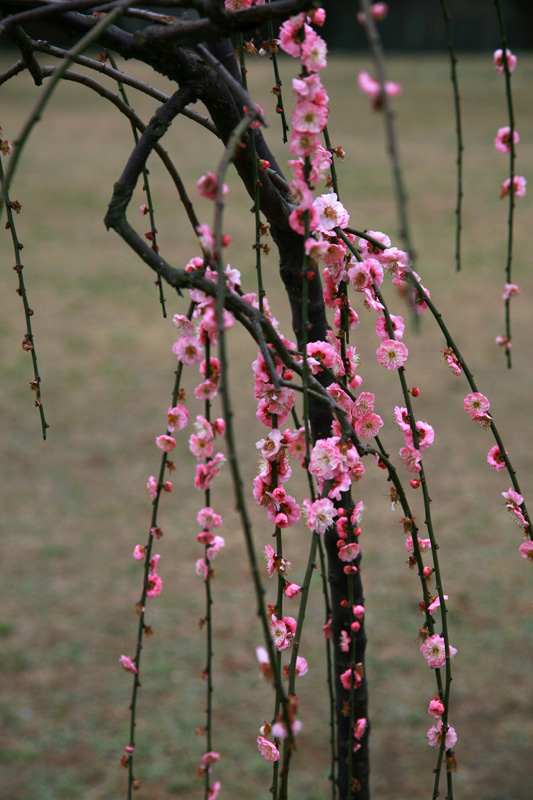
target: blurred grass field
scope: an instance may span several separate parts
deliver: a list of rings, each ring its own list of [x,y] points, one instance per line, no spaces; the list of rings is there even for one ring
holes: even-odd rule
[[[143,485],[159,464],[153,438],[164,431],[174,372],[172,313],[184,313],[185,301],[168,294],[169,320],[162,320],[152,275],[101,222],[113,187],[132,148],[128,121],[87,89],[62,84],[34,132],[11,192],[24,206],[18,222],[50,435],[43,444],[30,390],[31,364],[20,345],[25,329],[8,232],[1,235],[0,309],[2,441],[0,522],[4,589],[0,620],[1,713],[0,796],[9,800],[103,800],[125,796],[126,773],[117,766],[127,738],[131,681],[118,666],[120,652],[133,655],[141,574],[131,550],[146,539],[151,507]],[[458,731],[456,797],[462,800],[530,800],[533,793],[532,593],[530,565],[518,556],[521,533],[505,515],[500,495],[510,480],[487,467],[486,454],[493,442],[461,409],[468,386],[440,364],[442,340],[432,319],[424,317],[419,333],[409,332],[408,380],[421,388],[416,414],[436,427],[436,443],[425,459],[449,605],[450,642],[460,651],[453,664],[451,723]],[[487,57],[461,56],[459,65],[464,117],[465,181],[463,271],[456,275],[454,261],[455,143],[449,65],[441,55],[389,59],[389,76],[405,87],[395,104],[419,272],[452,331],[494,413],[527,500],[532,496],[533,383],[530,246],[531,197],[517,200],[514,276],[523,293],[513,301],[514,367],[509,372],[493,338],[502,332],[507,206],[498,196],[509,162],[492,147],[497,128],[507,123],[503,81]],[[164,592],[148,606],[155,635],[145,645],[136,752],[141,800],[194,799],[203,794],[195,773],[205,743],[193,733],[204,721],[204,638],[196,623],[204,613],[203,585],[194,573],[196,514],[203,497],[190,489],[194,469],[183,434],[176,451],[175,490],[162,501],[160,553]],[[379,800],[416,800],[431,796],[434,752],[426,746],[427,706],[436,685],[414,642],[421,621],[417,577],[408,570],[399,513],[391,513],[384,474],[368,465],[366,479],[355,488],[366,505],[362,541],[369,643],[368,668],[371,696],[373,793]],[[215,776],[223,782],[223,797],[245,800],[268,796],[270,770],[255,748],[258,727],[272,714],[271,689],[259,679],[254,646],[262,643],[227,469],[213,491],[213,506],[224,515],[227,546],[215,564],[215,747],[223,755]],[[354,86],[368,59],[332,58],[324,77],[330,96],[332,141],[348,154],[339,168],[341,195],[355,227],[386,231],[395,239],[394,200],[381,120]],[[311,666],[300,686],[302,730],[292,771],[295,800],[320,800],[329,796],[319,582],[301,647]],[[255,418],[251,372],[255,348],[235,329],[230,336],[233,396],[244,475],[252,480],[263,430]],[[218,163],[221,147],[185,118],[174,123],[165,141],[204,221],[210,221],[213,208],[193,190],[201,174]],[[182,266],[196,253],[195,240],[168,180],[155,159],[150,164],[161,252],[173,265]],[[354,338],[362,357],[363,389],[377,393],[377,410],[386,421],[383,439],[393,453],[400,443],[391,421],[392,405],[401,403],[396,378],[375,364],[373,316],[358,308],[362,322]],[[517,171],[533,180],[533,57],[521,53],[513,84],[519,142]],[[231,174],[225,229],[233,237],[227,256],[253,291],[252,228],[244,223],[251,203]],[[3,137],[14,139],[39,92],[24,74],[1,87]],[[269,143],[280,140],[269,73],[250,63],[250,87],[255,99],[267,110]],[[290,338],[290,319],[273,252],[264,263],[268,297],[283,330]],[[301,582],[308,535],[302,525],[285,536],[296,582]],[[258,552],[270,541],[270,527],[251,505]],[[124,68],[165,90],[165,81],[133,63]],[[156,105],[131,92],[132,106],[146,120]],[[282,61],[286,88],[294,65]],[[421,498],[413,494],[414,511],[422,521]],[[302,499],[305,486],[298,477],[293,493]],[[278,144],[274,145],[282,164],[290,155]],[[145,199],[138,190],[130,217]],[[403,312],[389,291],[393,314]],[[196,376],[186,378],[191,398]]]

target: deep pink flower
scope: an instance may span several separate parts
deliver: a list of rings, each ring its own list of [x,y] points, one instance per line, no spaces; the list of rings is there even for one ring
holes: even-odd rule
[[[490,406],[490,402],[485,396],[478,392],[468,394],[464,401],[463,406],[465,411],[470,415],[472,419],[476,420],[477,418],[486,416]]]
[[[511,130],[509,126],[505,126],[498,129],[497,135],[494,141],[494,145],[497,150],[505,154],[509,154],[511,150]],[[518,143],[520,139],[518,132],[514,129],[513,138],[514,145]]]
[[[305,18],[305,14],[300,14],[287,20],[281,26],[279,31],[280,45],[280,49],[295,58],[299,58],[301,54],[300,30],[304,23]]]
[[[332,501],[328,498],[322,498],[311,503],[308,499],[304,499],[303,504],[305,509],[304,514],[306,518],[307,525],[314,533],[323,534],[333,523],[334,518],[337,516],[337,511]]]
[[[362,438],[369,439],[377,435],[384,423],[380,416],[374,413],[369,413],[355,420],[354,427],[355,432]]]
[[[320,143],[320,142],[316,134],[292,130],[290,138],[290,151],[295,155],[304,157],[312,155],[316,150]]]
[[[488,464],[494,468],[498,472],[505,469],[506,465],[499,448],[498,445],[494,445],[489,451],[487,455],[487,460]]]
[[[217,800],[221,787],[221,783],[220,781],[216,781],[210,789],[208,793],[208,800]]]
[[[428,637],[420,648],[420,650],[426,659],[431,668],[439,668],[443,666],[446,660],[445,645],[443,637],[436,634]],[[454,657],[457,652],[457,650],[451,646],[449,648],[449,655],[450,659]]]
[[[290,583],[285,586],[284,594],[287,598],[291,599],[295,597],[302,592],[301,587],[294,583]]]
[[[208,751],[202,756],[201,761],[204,766],[209,766],[217,763],[220,758],[220,753],[213,751]]]
[[[528,559],[533,562],[533,541],[524,541],[519,547],[520,555],[524,558]]]
[[[394,333],[394,339],[398,341],[403,338],[405,327],[403,318],[401,316],[389,315]],[[386,340],[390,338],[390,335],[387,327],[385,315],[380,315],[376,321],[376,333],[381,340]]]
[[[156,446],[164,452],[169,453],[173,451],[176,445],[176,441],[173,437],[166,435],[163,435],[156,437]]]
[[[507,492],[501,492],[506,502],[505,504],[508,511],[517,524],[524,529],[527,529],[529,526],[520,507],[524,501],[522,495],[517,492],[510,487]]]
[[[338,556],[341,561],[349,563],[357,558],[359,554],[360,550],[360,546],[355,542],[350,543],[340,547],[338,552]]]
[[[191,335],[186,335],[180,337],[174,344],[172,348],[173,353],[175,354],[179,361],[187,365],[192,365],[201,361],[204,357],[203,347],[195,336]]]
[[[134,549],[133,556],[136,560],[141,561],[144,559],[145,549],[146,548],[142,545],[136,545]]]
[[[390,370],[397,369],[404,365],[408,356],[408,349],[403,343],[391,339],[387,339],[380,346],[376,352],[378,362]]]
[[[151,598],[157,596],[161,593],[162,589],[162,580],[159,575],[156,574],[156,572],[153,572],[148,575],[146,596]]]
[[[132,659],[122,654],[119,659],[124,670],[133,674],[136,674],[138,671]]]
[[[432,426],[427,423],[417,420],[416,425],[418,436],[418,449],[421,451],[430,447],[434,442],[434,430]],[[408,445],[414,446],[413,435],[409,426],[409,430],[404,431],[404,435],[405,443]]]
[[[527,182],[524,176],[514,176],[513,183],[514,188],[513,193],[513,197],[522,197],[526,195],[526,188]],[[511,185],[511,179],[507,178],[501,185],[501,190],[500,199],[503,199],[505,196],[510,195]]]
[[[408,471],[412,473],[418,473],[421,469],[420,465],[421,455],[420,451],[410,445],[406,445],[400,449],[399,454]]]
[[[275,762],[279,760],[279,752],[276,746],[268,740],[262,736],[257,737],[257,742],[259,751],[268,762]]]
[[[212,172],[209,171],[200,178],[196,185],[200,195],[208,199],[215,200],[218,184],[217,176]],[[228,186],[223,183],[222,194],[224,197],[228,192]]]
[[[169,408],[167,414],[167,426],[169,431],[172,432],[181,430],[186,427],[189,417],[189,411],[182,405],[177,405],[177,406]]]
[[[503,49],[497,49],[493,55],[493,62],[497,72],[500,74],[504,74],[505,71]],[[517,59],[508,48],[505,52],[507,64],[509,72],[512,73],[515,68],[517,61]]]
[[[351,686],[352,676],[353,674],[354,687],[357,688],[361,685],[362,679],[358,672],[352,668],[351,670],[350,668],[341,674],[340,678],[342,686],[345,690],[350,691]]]
[[[424,539],[417,537],[419,546],[420,552],[425,552],[431,549],[431,543],[430,539]],[[412,536],[408,536],[405,542],[406,548],[409,554],[414,552],[414,547],[413,540]]]
[[[430,701],[428,709],[428,713],[438,718],[443,714],[445,707],[444,705],[438,696],[436,696]]]

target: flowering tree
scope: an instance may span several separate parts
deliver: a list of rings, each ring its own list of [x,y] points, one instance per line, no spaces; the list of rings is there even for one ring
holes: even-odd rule
[[[417,646],[436,682],[427,707],[433,722],[426,736],[436,755],[431,795],[452,797],[456,741],[451,694],[453,648],[447,622],[446,600],[424,456],[435,440],[434,426],[417,418],[416,401],[421,391],[407,380],[408,348],[403,340],[410,319],[431,314],[443,335],[442,358],[455,377],[465,380],[464,412],[495,437],[486,459],[494,471],[508,471],[511,485],[503,494],[506,507],[524,533],[519,555],[533,561],[530,521],[518,481],[485,395],[480,392],[467,363],[413,265],[403,184],[390,102],[402,87],[386,79],[376,23],[387,13],[386,4],[362,2],[358,19],[366,27],[375,58],[377,78],[361,72],[358,83],[374,110],[383,112],[393,162],[401,231],[399,248],[385,232],[358,229],[343,203],[336,165],[345,157],[342,148],[331,143],[328,131],[329,101],[326,85],[327,45],[320,33],[326,12],[311,0],[157,2],[179,16],[167,16],[125,0],[101,6],[91,0],[66,0],[62,2],[0,3],[5,15],[1,27],[20,49],[20,59],[1,75],[2,83],[27,69],[37,85],[46,84],[14,147],[3,139],[2,202],[15,252],[15,270],[27,320],[23,346],[32,357],[35,374],[31,383],[46,439],[47,426],[16,223],[20,205],[11,192],[26,142],[59,80],[75,81],[107,98],[130,120],[135,140],[129,160],[116,176],[105,222],[156,275],[160,303],[167,316],[167,286],[173,290],[176,370],[166,429],[154,440],[161,453],[159,471],[145,483],[152,505],[146,541],[133,547],[143,575],[135,646],[119,662],[132,677],[130,735],[121,761],[127,772],[128,798],[138,786],[136,741],[137,705],[151,602],[161,594],[158,511],[166,493],[188,492],[186,481],[172,479],[176,438],[189,428],[189,450],[195,462],[194,487],[199,491],[197,540],[202,549],[194,567],[205,588],[206,612],[202,625],[207,636],[205,748],[198,767],[206,798],[214,800],[220,791],[213,708],[213,563],[225,546],[215,480],[226,462],[232,476],[263,639],[257,652],[261,673],[273,686],[272,719],[256,727],[258,752],[272,765],[271,794],[281,800],[290,796],[290,767],[305,710],[298,707],[298,683],[310,669],[301,646],[310,590],[323,592],[326,681],[331,730],[329,739],[331,795],[339,800],[369,797],[369,724],[364,601],[361,568],[365,482],[384,478],[392,507],[400,512],[409,566],[419,575],[422,622]],[[239,460],[226,339],[232,327],[241,326],[258,347],[250,378],[264,435],[255,445],[261,456],[258,475],[245,483]],[[201,222],[174,163],[160,142],[178,116],[187,116],[222,141],[225,154],[198,177],[197,192],[214,203],[211,222]],[[147,162],[153,152],[163,161],[198,240],[198,253],[185,264],[159,250]],[[494,66],[506,82],[509,120],[496,134],[495,149],[510,156],[510,173],[500,189],[509,200],[509,236],[505,288],[505,333],[498,339],[511,365],[510,299],[519,292],[511,276],[514,202],[525,194],[526,178],[515,174],[516,132],[510,87],[516,58],[507,48],[500,14],[503,47],[494,53]],[[232,164],[253,204],[256,283],[244,286],[237,265],[224,265],[224,248],[231,238],[224,221],[227,171]],[[399,380],[399,403],[385,399],[404,441],[393,455],[381,432],[384,427],[373,392],[360,390],[364,373],[356,347],[358,336],[376,336],[376,361]],[[254,102],[245,62],[252,55],[273,62],[276,108],[288,154],[289,181],[262,133],[269,114]],[[262,266],[269,234],[277,249],[281,276],[292,311],[293,338],[282,334],[263,287]],[[143,62],[178,86],[171,97],[117,69],[114,54]],[[74,30],[81,39],[69,50],[28,36],[24,26],[45,19],[60,32]],[[457,263],[460,267],[462,141],[455,60],[448,30],[458,129]],[[286,112],[277,62],[279,50],[294,59],[293,113]],[[267,567],[258,562],[248,508],[251,499],[264,510],[267,533],[262,544]],[[146,126],[131,109],[128,88],[153,96],[160,105]],[[148,232],[140,236],[127,216],[134,191],[140,180],[147,195],[139,214],[149,219]],[[307,474],[308,491],[299,502],[289,491],[291,474],[300,468]],[[283,543],[298,530],[301,537],[301,564],[289,563]],[[76,63],[120,83],[119,97],[92,76],[70,69]],[[421,497],[427,538],[422,538],[413,509],[412,492]],[[185,398],[182,382],[186,368],[198,375],[193,400]],[[59,56],[61,66],[43,66],[39,54]],[[95,42],[104,50],[98,60],[82,55]],[[189,107],[199,99],[206,106],[209,118]],[[132,34],[125,23],[140,19],[141,28]],[[265,577],[273,578],[275,589],[266,596]],[[223,415],[215,418],[214,401],[219,396]],[[371,312],[359,323],[360,309]]]

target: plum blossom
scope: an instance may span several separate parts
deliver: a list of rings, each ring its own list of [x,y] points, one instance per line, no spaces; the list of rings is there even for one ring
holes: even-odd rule
[[[470,415],[472,419],[483,427],[487,427],[490,422],[491,418],[490,414],[488,413],[490,406],[489,400],[482,394],[478,392],[472,392],[464,399],[463,406],[465,411]]]
[[[351,543],[343,545],[339,548],[338,555],[339,559],[344,562],[350,562],[354,560],[358,557],[360,550],[359,545],[355,542],[351,542]]]
[[[157,482],[154,476],[150,476],[147,481],[146,488],[151,498],[154,499],[157,497],[158,491],[158,487]]]
[[[356,669],[350,668],[343,672],[340,676],[341,684],[345,690],[350,691],[351,686],[352,676],[353,674],[354,688],[357,688],[361,685],[362,679],[360,675]]]
[[[507,300],[514,296],[518,295],[521,291],[520,287],[515,284],[509,283],[505,283],[505,290],[502,296],[502,300]]]
[[[386,339],[376,351],[377,361],[390,370],[401,368],[405,363],[408,355],[408,349],[403,343],[392,339]]]
[[[327,117],[328,111],[327,107],[318,105],[316,103],[304,100],[298,103],[293,113],[292,122],[294,129],[302,132],[315,134],[321,132],[324,128],[327,122]]]
[[[513,197],[524,197],[526,194],[526,189],[527,181],[525,177],[521,176],[514,176],[513,181]],[[500,200],[511,193],[511,179],[507,178],[501,185],[501,189]]]
[[[498,445],[494,445],[489,451],[487,455],[487,460],[488,464],[494,468],[498,472],[502,470],[506,467],[505,461],[501,453]]]
[[[519,551],[521,556],[533,562],[533,541],[524,541],[519,547]]]
[[[169,408],[167,414],[167,426],[169,431],[172,432],[181,430],[186,427],[189,417],[189,411],[182,405],[177,405],[177,406]]]
[[[387,16],[388,12],[388,4],[384,2],[376,2],[371,5],[369,9],[369,14],[372,19],[377,22],[385,20]],[[360,24],[365,25],[366,15],[364,11],[359,11],[357,14],[357,20]]]
[[[376,436],[384,423],[380,416],[374,413],[369,413],[355,420],[354,425],[354,429],[358,436],[360,436],[365,439],[369,439]]]
[[[304,510],[304,515],[306,518],[307,525],[314,533],[323,534],[333,523],[334,518],[337,516],[337,511],[332,501],[328,498],[319,499],[311,503],[307,498],[303,500]]]
[[[301,63],[311,72],[316,72],[327,66],[327,46],[325,41],[309,26],[305,23],[305,37],[301,44]]]
[[[263,736],[258,736],[257,741],[259,751],[268,762],[275,762],[279,760],[279,751],[277,747]]]
[[[498,129],[497,135],[494,141],[494,145],[497,150],[505,154],[509,154],[511,151],[511,130],[509,126],[505,126]],[[517,144],[521,138],[515,129],[513,135],[513,143]]]
[[[125,655],[121,655],[119,660],[124,670],[133,674],[136,674],[138,671],[133,660]]]
[[[443,666],[446,660],[445,643],[443,637],[436,634],[428,637],[420,648],[420,650],[426,659],[430,668],[439,668]],[[449,655],[450,659],[454,657],[458,650],[449,645]]]
[[[381,86],[380,82],[371,77],[367,71],[361,71],[358,76],[358,88],[370,97],[372,110],[377,111],[381,109]],[[390,97],[398,95],[402,93],[402,88],[400,84],[390,81],[386,81],[384,85],[385,94]]]
[[[343,205],[338,200],[335,191],[321,195],[314,200],[313,205],[319,216],[319,220],[317,228],[320,232],[327,235],[336,227],[345,228],[349,222],[349,216]]]
[[[173,437],[166,435],[163,435],[156,437],[156,444],[159,449],[166,453],[169,453],[173,451],[176,445],[176,441]]]
[[[200,178],[196,185],[200,195],[208,199],[215,200],[218,187],[218,180],[216,175],[213,172],[209,171]],[[228,192],[228,186],[223,183],[222,190],[222,195],[225,196]]]
[[[493,61],[496,71],[500,74],[504,74],[505,70],[503,49],[497,49],[493,55]],[[517,61],[516,55],[515,57],[509,49],[506,49],[505,53],[508,69],[511,74],[514,71]]]
[[[430,539],[424,539],[417,537],[420,553],[425,552],[431,549],[431,543]],[[405,542],[406,550],[407,548],[408,553],[414,553],[413,536],[408,536]]]
[[[442,729],[443,725],[442,720],[439,720],[436,726],[432,726],[427,732],[428,740],[428,744],[433,747],[439,747],[442,739]],[[447,750],[453,748],[457,741],[457,735],[455,729],[448,725],[445,737],[445,746]]]
[[[179,361],[189,366],[200,362],[204,357],[203,348],[196,336],[190,335],[183,335],[173,344],[172,351]]]
[[[437,695],[430,701],[428,709],[428,713],[436,717],[440,717],[444,712],[445,707],[441,700]]]
[[[505,502],[505,506],[512,517],[517,524],[524,529],[528,528],[529,524],[526,520],[524,515],[520,507],[524,501],[522,495],[516,492],[511,486],[507,492],[502,492]]]
[[[420,463],[421,455],[420,451],[410,445],[401,448],[399,452],[400,457],[408,471],[412,473],[418,473],[421,469]]]
[[[210,789],[208,793],[208,797],[207,800],[217,800],[221,787],[221,783],[220,781],[216,781]]]

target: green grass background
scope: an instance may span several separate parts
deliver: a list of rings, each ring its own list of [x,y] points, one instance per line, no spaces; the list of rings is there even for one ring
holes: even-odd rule
[[[61,85],[32,135],[11,193],[24,205],[18,222],[50,436],[43,444],[30,388],[31,364],[20,345],[25,329],[8,232],[1,235],[0,314],[2,440],[0,521],[4,583],[0,620],[1,714],[0,795],[8,800],[102,800],[125,796],[126,773],[117,766],[127,740],[130,681],[118,664],[119,653],[133,654],[141,574],[131,550],[146,539],[151,508],[143,485],[159,463],[153,437],[163,432],[175,366],[172,323],[161,318],[153,276],[101,222],[113,187],[132,148],[129,123],[88,89]],[[407,334],[409,383],[421,387],[416,416],[436,426],[436,442],[425,458],[449,605],[450,639],[459,652],[455,660],[451,718],[458,732],[456,797],[465,800],[528,800],[532,796],[532,567],[517,555],[522,533],[506,517],[500,495],[510,479],[489,469],[484,459],[492,441],[461,409],[468,386],[440,364],[441,337],[429,316]],[[532,489],[531,197],[517,200],[514,278],[524,291],[513,300],[514,368],[509,372],[493,338],[502,332],[507,206],[498,199],[509,161],[492,147],[497,128],[507,123],[503,81],[487,56],[461,56],[459,67],[464,117],[465,159],[464,264],[458,276],[454,263],[455,141],[448,61],[439,55],[389,59],[389,75],[405,88],[395,103],[419,273],[452,330],[494,412],[527,499]],[[148,607],[155,634],[145,645],[136,755],[141,799],[198,798],[203,792],[195,774],[205,743],[193,733],[204,721],[204,638],[196,623],[204,613],[203,585],[194,573],[196,514],[203,497],[191,488],[194,468],[184,432],[176,449],[175,491],[162,499],[160,551],[164,593]],[[362,540],[369,643],[368,668],[371,695],[373,792],[381,800],[405,800],[431,796],[434,753],[426,745],[427,707],[436,685],[414,642],[421,619],[416,575],[408,570],[399,513],[391,513],[385,474],[369,465],[366,479],[354,489],[366,506]],[[216,485],[212,504],[224,515],[227,546],[215,564],[215,746],[223,755],[214,775],[223,781],[223,798],[268,798],[269,769],[254,746],[258,728],[272,714],[272,690],[259,679],[254,650],[261,641],[239,524],[227,469]],[[342,198],[356,227],[383,230],[395,238],[394,200],[381,120],[355,86],[366,59],[333,58],[324,76],[331,99],[330,136],[348,155],[339,168]],[[322,613],[317,581],[301,652],[309,659],[310,674],[300,681],[302,731],[293,765],[294,799],[319,800],[328,797],[328,724],[324,706]],[[255,443],[265,432],[256,420],[250,367],[256,348],[236,329],[230,335],[233,395],[244,476],[251,482],[257,459]],[[218,142],[187,119],[179,119],[164,140],[204,221],[210,221],[213,207],[195,194],[194,183],[222,155]],[[161,253],[180,268],[198,251],[171,184],[155,159],[150,163]],[[396,378],[375,364],[374,315],[358,308],[362,324],[353,337],[362,356],[363,389],[376,392],[377,410],[386,421],[383,440],[393,453],[401,443],[391,421],[392,406],[401,402]],[[231,174],[225,229],[233,238],[226,255],[253,290],[252,205]],[[513,82],[519,143],[517,170],[533,180],[532,57],[521,54]],[[40,91],[22,74],[1,87],[3,137],[14,139]],[[271,122],[267,135],[283,163],[290,155],[281,145],[266,63],[250,63],[250,88]],[[290,320],[273,253],[265,261],[266,292],[284,333],[290,336]],[[297,583],[303,576],[308,536],[302,524],[285,535]],[[251,505],[258,552],[270,541],[270,527]],[[164,79],[133,63],[124,68],[166,90]],[[132,106],[146,120],[156,105],[131,92]],[[135,215],[145,196],[138,190],[130,215],[142,234],[148,226]],[[293,62],[281,62],[288,103]],[[169,294],[169,313],[184,312],[186,302]],[[187,376],[191,413],[201,413],[192,396],[196,375]],[[297,477],[292,491],[302,501],[306,485]],[[421,498],[413,493],[415,512],[422,521]],[[393,314],[403,308],[389,290]]]

